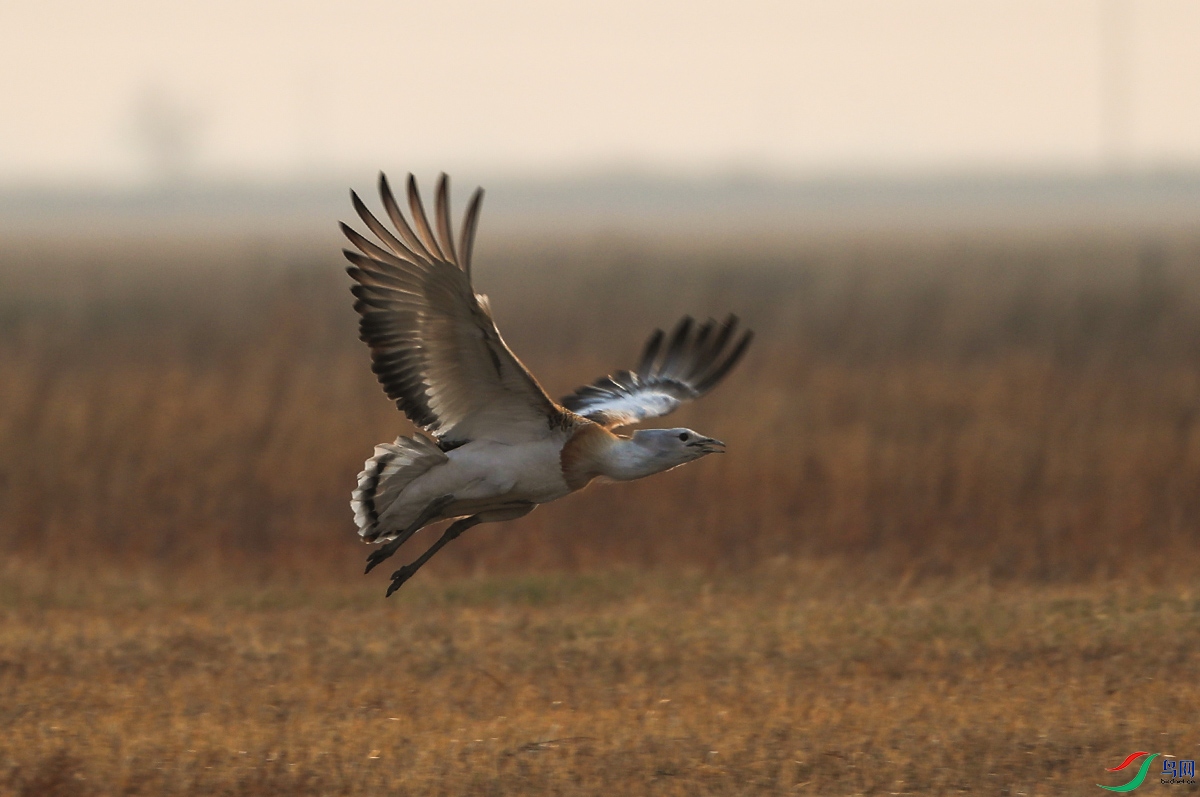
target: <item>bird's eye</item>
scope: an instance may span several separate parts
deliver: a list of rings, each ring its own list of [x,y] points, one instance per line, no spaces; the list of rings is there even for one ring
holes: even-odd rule
[[[679,439],[682,441],[687,441],[689,438],[689,434],[685,432],[679,435]]]

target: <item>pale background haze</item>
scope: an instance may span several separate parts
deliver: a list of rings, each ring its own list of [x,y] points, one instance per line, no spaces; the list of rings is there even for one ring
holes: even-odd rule
[[[0,4],[0,180],[5,186],[133,185],[170,171],[196,179],[275,181],[389,167],[547,176],[625,170],[697,175],[747,171],[795,176],[1196,170],[1200,156],[1200,3],[1184,0],[1039,0],[1000,2],[949,0],[835,0],[748,3],[609,0],[605,2],[276,2],[268,0],[169,2],[27,0]]]

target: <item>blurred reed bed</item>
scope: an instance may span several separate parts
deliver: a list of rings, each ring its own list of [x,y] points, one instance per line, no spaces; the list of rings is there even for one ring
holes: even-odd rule
[[[980,573],[999,579],[1065,580],[1200,571],[1200,236],[1104,232],[1027,238],[1006,234],[696,241],[602,236],[546,241],[512,238],[479,244],[477,287],[490,294],[502,333],[555,397],[614,369],[633,366],[645,335],[683,315],[739,314],[759,335],[746,361],[714,394],[665,421],[724,439],[731,452],[637,484],[596,486],[511,524],[479,527],[447,548],[430,567],[443,573],[639,568],[742,569],[782,557],[835,559],[917,576]],[[330,239],[148,237],[140,240],[9,240],[0,252],[0,551],[47,567],[152,566],[175,572],[236,568],[269,576],[356,579],[366,550],[354,537],[347,496],[372,445],[410,430],[371,376],[339,257]],[[411,545],[414,555],[430,538],[427,531]]]

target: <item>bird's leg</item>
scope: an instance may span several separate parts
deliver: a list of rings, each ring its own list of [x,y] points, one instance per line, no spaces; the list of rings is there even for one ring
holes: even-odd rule
[[[431,558],[443,547],[458,536],[464,531],[482,522],[479,515],[473,515],[456,521],[447,528],[439,540],[432,545],[425,553],[411,563],[402,567],[391,575],[392,580],[385,597],[389,597],[394,592],[410,578]]]
[[[368,556],[365,573],[369,573],[377,565],[393,555],[417,531],[435,519],[454,499],[453,495],[447,494],[436,499],[426,506],[419,516],[392,540],[379,547]]]
[[[392,576],[392,582],[388,589],[385,597],[389,597],[408,580],[431,558],[443,547],[467,529],[484,522],[495,522],[519,518],[531,512],[537,505],[527,502],[515,502],[471,516],[457,520],[446,529],[441,538],[416,560],[394,572]]]

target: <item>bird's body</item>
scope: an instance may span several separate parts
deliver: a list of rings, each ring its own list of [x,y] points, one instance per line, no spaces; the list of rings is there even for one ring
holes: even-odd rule
[[[443,519],[459,518],[427,552],[393,575],[389,595],[450,540],[477,523],[514,519],[585,486],[594,479],[631,480],[661,472],[725,448],[722,443],[687,429],[651,429],[623,437],[611,430],[667,413],[710,390],[738,361],[750,342],[750,332],[734,341],[737,318],[695,326],[690,318],[683,319],[668,338],[659,330],[649,339],[636,372],[620,371],[555,402],[501,340],[485,297],[475,293],[470,281],[470,261],[481,191],[472,197],[457,250],[451,233],[447,179],[443,175],[437,191],[437,236],[433,232],[410,174],[407,193],[415,231],[401,213],[385,178],[380,179],[380,195],[399,236],[392,233],[352,194],[355,209],[386,250],[344,225],[343,230],[359,252],[347,251],[363,340],[371,347],[374,370],[387,393],[416,425],[428,432],[377,446],[360,475],[351,503],[362,538],[384,544],[368,558],[368,571],[392,554],[420,528]]]
[[[518,502],[542,504],[564,497],[572,491],[564,477],[561,462],[561,453],[568,437],[560,432],[537,441],[512,443],[478,440],[467,443],[446,453],[445,461],[432,466],[406,486],[389,509],[386,518],[394,528],[380,537],[389,538],[410,524],[431,502],[444,495],[453,495],[454,501],[443,510],[444,517],[460,517]]]

